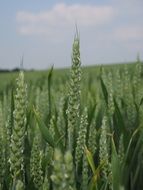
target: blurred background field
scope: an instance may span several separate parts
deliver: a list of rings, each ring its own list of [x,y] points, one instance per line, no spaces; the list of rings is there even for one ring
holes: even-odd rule
[[[87,66],[82,67],[83,76],[83,80],[82,80],[84,84],[87,84],[89,78],[92,78],[94,81],[94,83],[97,79],[100,72],[101,67],[104,66],[105,70],[112,70],[113,72],[119,69],[123,70],[122,69],[127,65],[127,66],[132,73],[135,65],[135,62],[131,62],[133,63],[124,63],[103,65]],[[1,92],[7,89],[13,85],[14,85],[16,79],[19,73],[18,71],[7,71],[9,70],[2,72],[2,69],[0,72],[0,92]],[[45,80],[48,76],[48,74],[49,70],[30,70],[32,71],[25,70],[25,78],[26,82],[30,83],[34,83],[38,84],[43,80]],[[63,82],[65,78],[66,79],[68,80],[69,76],[70,68],[68,68],[58,69],[54,68],[53,76],[53,80],[58,82],[62,80]],[[17,70],[19,70],[18,68]]]

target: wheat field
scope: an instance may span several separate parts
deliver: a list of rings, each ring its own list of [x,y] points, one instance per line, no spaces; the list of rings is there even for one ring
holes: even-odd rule
[[[27,79],[25,73],[21,70],[16,80],[12,79],[12,84],[7,88],[1,87],[0,102],[0,190],[139,190],[143,189],[143,104],[143,65],[138,57],[136,63],[131,65],[127,64],[120,66],[99,66],[95,72],[92,68],[86,70],[82,67],[80,53],[80,44],[79,37],[76,36],[73,43],[72,50],[72,63],[70,71],[66,70],[60,75],[53,74],[54,72],[53,68],[41,78],[39,77],[34,83]]]

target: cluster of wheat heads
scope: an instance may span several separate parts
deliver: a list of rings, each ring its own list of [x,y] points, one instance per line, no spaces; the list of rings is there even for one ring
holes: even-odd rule
[[[64,78],[58,85],[52,82],[52,77],[53,69],[49,70],[48,78],[41,82],[40,86],[25,84],[24,72],[20,71],[15,87],[7,92],[4,92],[0,100],[0,190],[98,190],[139,190],[143,189],[143,185],[142,181],[143,175],[143,109],[142,66],[139,58],[133,68],[129,68],[127,65],[114,71],[112,68],[108,69],[101,67],[100,71],[97,76],[90,76],[88,83],[83,83],[81,75],[80,44],[78,35],[74,38],[72,53],[72,65],[68,85]]]

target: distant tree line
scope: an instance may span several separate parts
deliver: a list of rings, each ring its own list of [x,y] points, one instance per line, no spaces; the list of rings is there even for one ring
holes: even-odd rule
[[[13,69],[0,69],[0,73],[13,72],[19,72],[20,70],[20,68],[15,68]],[[32,70],[27,70],[29,71],[34,71],[34,69],[30,69]],[[25,71],[27,71],[25,69],[21,69]]]

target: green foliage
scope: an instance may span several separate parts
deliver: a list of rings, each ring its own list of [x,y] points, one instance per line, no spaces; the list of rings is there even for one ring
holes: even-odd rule
[[[12,79],[9,79],[11,85],[4,86],[0,98],[0,189],[5,190],[65,190],[139,190],[143,189],[143,184],[142,182],[143,174],[143,91],[142,64],[139,57],[135,64],[117,65],[82,68],[83,74],[81,78],[80,43],[78,34],[76,34],[73,44],[72,53],[72,63],[70,75],[68,69],[56,71],[52,68],[47,72],[31,72],[31,73],[20,71],[16,84]],[[1,82],[4,76],[0,74]],[[17,75],[13,74],[12,78]]]

